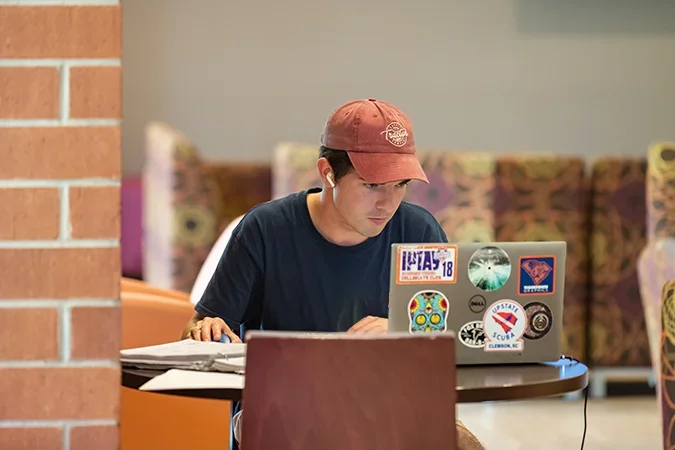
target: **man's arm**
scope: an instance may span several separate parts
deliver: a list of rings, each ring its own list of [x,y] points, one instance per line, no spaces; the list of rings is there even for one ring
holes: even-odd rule
[[[239,331],[240,325],[249,321],[258,319],[261,311],[263,287],[262,278],[262,239],[254,220],[245,217],[235,229],[200,300],[195,306],[196,313],[183,330],[183,337],[201,340],[219,340],[222,333],[226,334],[235,342],[240,342]]]

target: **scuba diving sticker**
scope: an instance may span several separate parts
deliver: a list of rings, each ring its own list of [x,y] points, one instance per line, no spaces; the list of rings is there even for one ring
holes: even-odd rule
[[[502,249],[495,246],[487,246],[476,250],[469,260],[468,269],[468,276],[472,284],[476,287],[484,291],[495,291],[499,289],[509,280],[511,273],[511,262],[507,253]]]
[[[526,256],[520,257],[519,262],[518,292],[521,296],[544,295],[552,295],[555,291],[555,281],[556,257],[551,255],[545,256]]]
[[[493,303],[487,310],[483,318],[483,327],[485,335],[485,344],[484,351],[505,352],[519,352],[523,350],[524,346],[523,335],[525,334],[528,324],[528,318],[523,306],[513,300],[505,299]]]
[[[419,292],[413,296],[408,305],[409,317],[409,331],[411,334],[424,333],[444,333],[447,329],[447,320],[449,308],[449,303],[447,298],[443,293],[433,290],[427,290]]]
[[[407,244],[398,246],[396,269],[396,284],[426,284],[430,283],[445,284],[452,284],[457,282],[456,270],[458,254],[458,249],[457,245],[441,244]]]

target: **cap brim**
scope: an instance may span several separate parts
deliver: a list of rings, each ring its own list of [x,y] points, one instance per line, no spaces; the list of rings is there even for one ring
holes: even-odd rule
[[[356,171],[360,177],[370,183],[375,183],[379,184],[405,180],[414,179],[429,183],[429,182],[415,154],[389,153],[380,153],[348,152],[351,161]]]

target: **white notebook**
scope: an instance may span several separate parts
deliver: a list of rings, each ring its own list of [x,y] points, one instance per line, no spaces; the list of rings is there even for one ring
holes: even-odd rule
[[[243,373],[245,366],[246,344],[238,343],[205,342],[186,339],[180,341],[157,345],[124,350],[120,351],[120,361],[123,366],[128,367],[163,370],[170,369],[210,370],[214,371]]]

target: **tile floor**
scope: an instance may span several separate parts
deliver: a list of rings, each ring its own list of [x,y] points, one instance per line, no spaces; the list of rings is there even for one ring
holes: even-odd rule
[[[488,450],[580,450],[583,431],[583,400],[547,399],[515,402],[503,402],[484,404],[459,404],[457,408],[458,418],[481,440]],[[589,398],[587,412],[587,430],[584,450],[662,450],[660,421],[655,396],[597,399]]]

